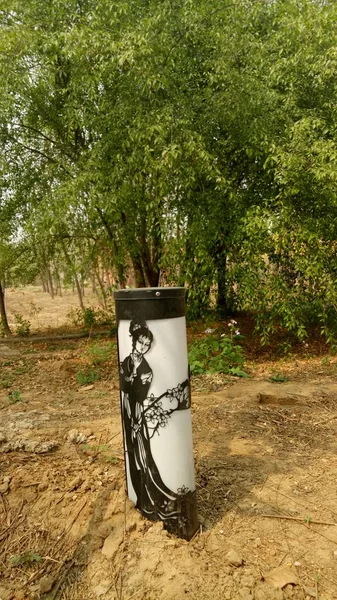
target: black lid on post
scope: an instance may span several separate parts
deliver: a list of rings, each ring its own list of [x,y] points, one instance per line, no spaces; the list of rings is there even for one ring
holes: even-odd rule
[[[143,319],[143,320],[175,318],[185,316],[185,298],[186,290],[182,287],[158,287],[156,288],[147,288],[125,289],[115,291],[114,294],[116,309],[116,321],[122,320]]]

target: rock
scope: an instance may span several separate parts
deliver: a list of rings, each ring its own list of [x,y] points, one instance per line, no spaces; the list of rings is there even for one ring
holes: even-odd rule
[[[38,491],[42,492],[48,489],[49,485],[49,481],[47,480],[43,480],[38,486]]]
[[[112,529],[112,525],[107,522],[104,522],[100,523],[97,529],[97,535],[104,539],[106,539],[110,534]]]
[[[6,481],[0,485],[0,493],[3,494],[7,493],[9,490],[9,483],[10,482]]]
[[[85,443],[87,442],[87,438],[85,434],[75,429],[71,429],[68,433],[66,437],[67,441],[78,444],[79,443]]]
[[[132,522],[127,525],[126,526],[126,532],[129,533],[136,530],[137,528],[137,524],[134,520],[134,522]]]
[[[79,432],[75,429],[73,429],[69,431],[66,437],[69,442],[77,443],[77,437]]]
[[[47,441],[43,442],[36,440],[28,440],[23,438],[21,439],[11,440],[6,443],[1,447],[0,452],[5,453],[15,451],[19,451],[30,452],[34,453],[39,454],[45,453],[57,447],[59,442],[53,441]]]
[[[123,529],[124,529],[122,524],[118,529],[114,529],[112,533],[105,539],[104,544],[102,550],[102,554],[106,556],[109,559],[114,559],[115,556],[123,540],[123,536],[124,532]]]
[[[70,492],[77,489],[82,483],[83,481],[83,476],[82,478],[79,474],[78,476],[74,478],[71,482],[68,487],[68,491]]]
[[[292,568],[285,565],[284,566],[280,565],[282,566],[277,567],[265,575],[264,578],[266,582],[276,588],[280,589],[284,588],[287,584],[291,584],[298,585],[299,581],[296,572]]]
[[[227,563],[233,566],[238,567],[242,566],[244,561],[243,560],[243,559],[236,550],[232,549],[230,549],[227,553],[225,557]]]
[[[89,479],[87,479],[83,482],[81,490],[86,491],[87,491],[91,489],[92,485],[93,484],[91,484]]]
[[[93,434],[93,433],[92,429],[88,428],[83,430],[83,434],[88,438],[92,436]]]
[[[15,600],[24,600],[26,599],[26,595],[24,591],[22,590],[17,590],[15,593]]]
[[[53,579],[49,576],[44,576],[40,579],[39,586],[39,592],[40,594],[44,594],[48,592],[52,589],[54,583]]]

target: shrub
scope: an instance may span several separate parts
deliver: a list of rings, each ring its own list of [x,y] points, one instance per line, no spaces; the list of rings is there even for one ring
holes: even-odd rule
[[[105,363],[111,360],[116,351],[116,346],[112,341],[104,345],[94,344],[89,345],[87,351],[89,357],[93,365],[97,365]]]
[[[77,372],[76,377],[77,382],[81,385],[87,385],[93,383],[99,379],[100,379],[100,374],[95,370],[91,368],[85,368],[87,369],[82,369]]]
[[[15,315],[14,313],[15,327],[15,332],[18,336],[23,337],[29,336],[30,332],[31,323],[28,320],[24,319],[22,315],[18,313],[16,313]]]
[[[230,335],[223,334],[219,335],[213,330],[209,329],[204,333],[208,334],[203,339],[194,341],[190,346],[189,355],[190,370],[192,374],[215,373],[219,373],[230,374],[242,377],[248,376],[241,368],[244,364],[244,353],[242,348],[236,341],[241,337],[239,331],[235,329],[236,323],[234,320],[229,323],[230,329]]]

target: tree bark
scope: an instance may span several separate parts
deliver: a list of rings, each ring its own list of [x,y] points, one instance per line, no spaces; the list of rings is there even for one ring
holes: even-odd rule
[[[135,280],[135,284],[137,288],[147,287],[146,284],[143,268],[142,263],[139,257],[137,256],[132,256],[131,258],[134,272]]]
[[[106,309],[107,307],[107,302],[106,291],[102,280],[99,271],[99,265],[97,268],[96,275],[99,286],[101,291],[102,297],[101,299],[96,288],[96,293],[100,301],[100,304],[101,302]]]
[[[5,288],[4,284],[0,281],[0,318],[2,327],[4,331],[5,336],[9,336],[11,335],[11,331],[8,323],[5,305]]]
[[[54,298],[54,289],[52,276],[51,271],[49,265],[47,267],[47,272],[48,282],[49,292],[52,298],[53,300]]]
[[[74,280],[78,296],[80,306],[82,311],[84,312],[85,308],[84,306],[82,293],[80,284],[77,275],[76,270],[70,257],[67,251],[65,243],[63,239],[61,239],[61,244],[66,261],[73,275]]]
[[[217,310],[220,315],[226,316],[228,313],[227,290],[226,283],[227,261],[227,257],[225,251],[223,251],[216,255],[215,260],[217,272],[217,281],[218,285],[217,296]]]

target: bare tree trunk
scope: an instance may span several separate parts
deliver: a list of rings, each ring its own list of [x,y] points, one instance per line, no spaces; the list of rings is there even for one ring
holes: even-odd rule
[[[54,266],[55,273],[56,289],[56,294],[58,294],[61,298],[62,296],[62,290],[61,279],[58,268],[57,266]]]
[[[81,309],[84,313],[85,308],[84,306],[82,293],[81,288],[74,265],[67,251],[66,246],[63,239],[61,239],[61,244],[66,261],[73,275],[73,279],[75,284]]]
[[[52,275],[49,265],[47,267],[47,273],[49,288],[49,292],[53,300],[54,298],[54,289]]]
[[[0,280],[0,320],[5,336],[9,336],[11,335],[11,331],[8,323],[5,305],[5,286]]]
[[[99,266],[97,269],[96,275],[99,286],[101,291],[102,297],[101,299],[96,288],[96,292],[99,299],[102,304],[103,302],[104,307],[107,308],[107,304],[106,293],[104,286],[104,285],[100,276],[99,270]]]
[[[44,274],[41,273],[41,279],[43,290],[46,294],[48,290],[47,291],[47,286],[46,281],[44,275]]]
[[[132,257],[131,258],[134,272],[135,280],[135,284],[137,288],[147,287],[144,273],[141,261],[139,257],[138,256],[134,256]]]
[[[96,294],[97,294],[97,288],[96,284],[95,273],[93,272],[92,271],[91,276],[92,292]]]

